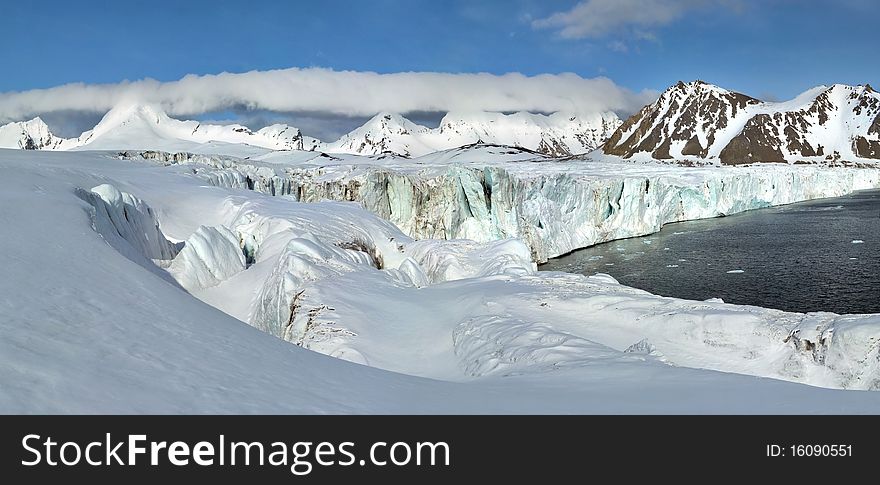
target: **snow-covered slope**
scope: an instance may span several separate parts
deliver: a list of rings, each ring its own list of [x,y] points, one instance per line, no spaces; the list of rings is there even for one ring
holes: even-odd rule
[[[655,103],[647,106],[626,121],[602,147],[606,154],[629,158],[673,159],[694,161],[717,160],[724,164],[731,165],[759,162],[829,162],[880,159],[880,95],[868,85],[862,86],[833,85],[814,88],[790,101],[778,103],[764,102],[699,81],[679,83],[666,90]]]
[[[15,122],[0,126],[0,148],[9,148],[35,150],[38,149],[55,149],[59,147],[64,140],[52,134],[48,127],[43,120],[38,117],[31,120],[22,122]]]
[[[877,316],[799,315],[747,307],[663,298],[620,286],[607,277],[535,273],[524,263],[522,242],[416,241],[356,205],[328,202],[305,204],[241,189],[205,187],[203,176],[222,171],[212,164],[167,165],[144,161],[121,162],[109,154],[0,151],[0,219],[16,230],[16,240],[0,253],[0,356],[0,410],[7,412],[289,412],[342,413],[485,412],[868,413],[878,411],[880,393],[853,393],[753,377],[763,375],[823,385],[868,388],[876,382],[876,347],[865,343],[877,338]],[[302,348],[261,332],[195,299],[192,294],[259,327],[256,308],[278,309],[275,329]],[[134,254],[170,267],[183,260],[172,274],[211,272],[212,279],[182,278],[193,294],[131,260]],[[191,251],[162,252],[163,240],[191,243]],[[370,368],[321,355],[306,348],[369,364]],[[245,265],[233,247],[245,248]],[[374,367],[433,377],[425,379]],[[815,359],[817,345],[824,349],[822,359]]]

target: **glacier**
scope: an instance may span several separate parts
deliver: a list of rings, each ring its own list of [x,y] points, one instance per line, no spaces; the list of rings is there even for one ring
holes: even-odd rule
[[[652,163],[626,163],[596,154],[594,158],[554,159],[506,147],[482,146],[440,152],[411,160],[392,157],[377,158],[304,156],[300,153],[275,153],[246,160],[226,157],[150,152],[145,157],[167,163],[196,162],[217,168],[199,172],[210,184],[226,187],[244,187],[270,194],[290,196],[301,202],[328,200],[357,202],[416,239],[469,239],[482,242],[518,237],[528,245],[535,261],[540,262],[598,243],[656,233],[664,224],[727,215],[754,209],[814,199],[839,196],[858,190],[880,187],[880,169],[772,164],[748,167],[689,167]],[[143,158],[145,154],[125,153],[126,158]]]

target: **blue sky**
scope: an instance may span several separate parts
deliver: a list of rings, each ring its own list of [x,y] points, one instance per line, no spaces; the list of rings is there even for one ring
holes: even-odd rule
[[[0,82],[0,92],[46,88],[72,82],[105,83],[151,78],[165,82],[188,75],[299,67],[317,67],[385,73],[407,71],[518,73],[531,74],[571,72],[588,79],[604,75],[620,86],[634,91],[663,89],[678,80],[702,79],[755,96],[773,99],[789,98],[812,86],[837,82],[854,84],[880,81],[880,67],[875,58],[880,2],[869,0],[819,1],[772,0],[762,1],[738,0],[480,0],[261,1],[46,1],[5,4],[0,21],[0,61],[4,67]]]

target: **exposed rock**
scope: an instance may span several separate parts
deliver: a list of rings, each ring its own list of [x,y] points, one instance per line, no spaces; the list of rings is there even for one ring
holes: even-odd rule
[[[858,137],[854,140],[853,151],[859,156],[865,158],[880,159],[880,141],[874,140],[868,140],[864,137]]]
[[[749,121],[741,133],[735,137],[731,141],[721,152],[720,159],[725,165],[735,165],[759,162],[784,162],[785,158],[778,147],[779,139],[779,134],[775,125],[771,123],[769,115],[764,114],[756,116]]]

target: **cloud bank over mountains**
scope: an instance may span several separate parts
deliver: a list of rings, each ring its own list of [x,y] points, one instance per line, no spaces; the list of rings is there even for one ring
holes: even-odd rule
[[[518,73],[507,74],[419,72],[381,73],[357,71],[339,71],[322,68],[290,68],[277,70],[186,76],[178,81],[164,82],[148,79],[110,84],[92,84],[74,83],[45,89],[0,93],[0,123],[22,120],[38,114],[63,111],[102,113],[123,102],[139,102],[159,106],[172,116],[193,115],[230,110],[256,110],[319,113],[350,117],[369,116],[385,111],[401,113],[422,112],[525,111],[586,113],[609,110],[628,115],[657,97],[654,91],[635,92],[617,85],[607,77],[587,78],[569,73],[528,76]]]

